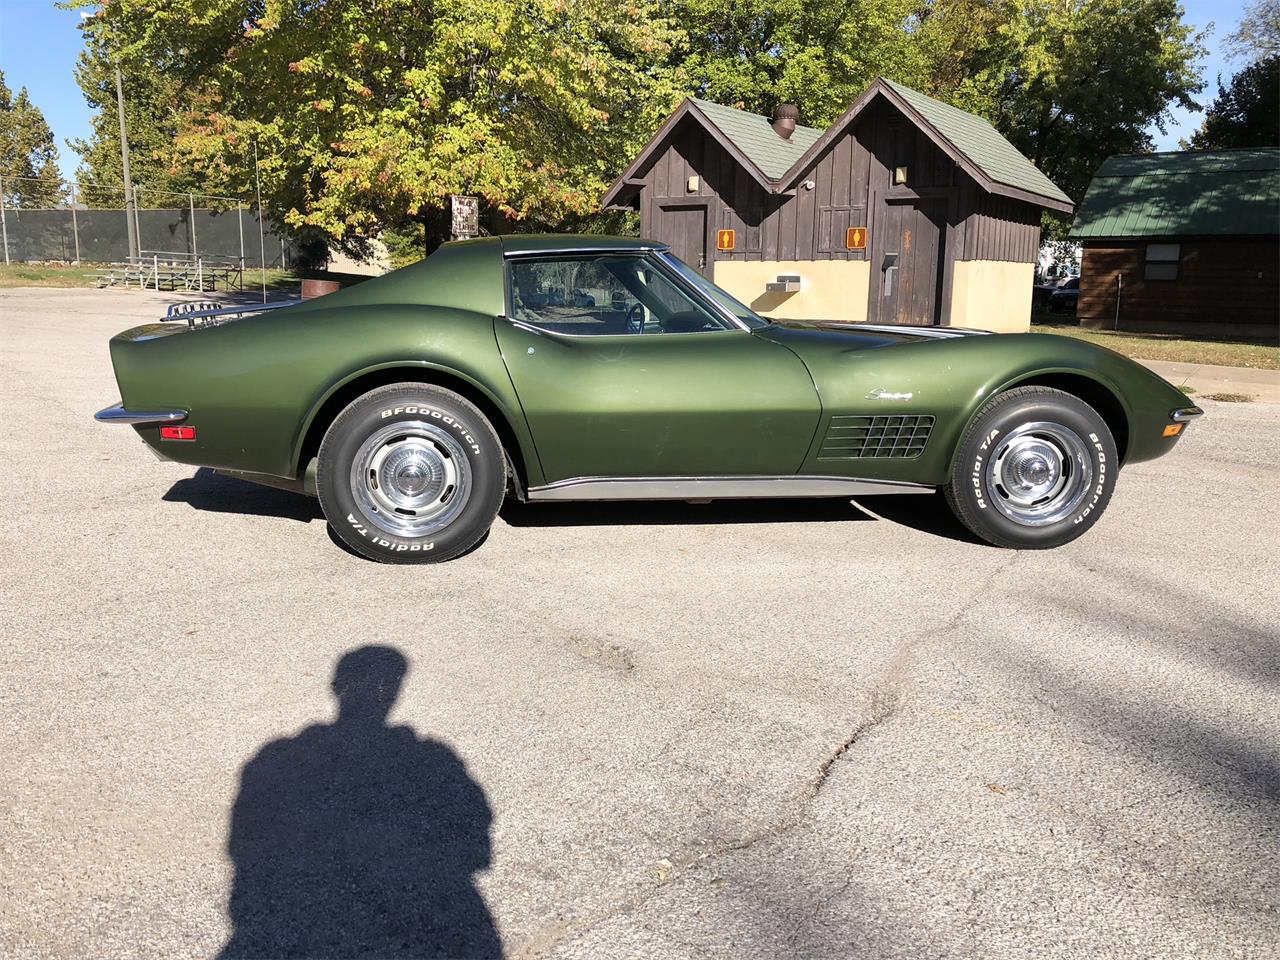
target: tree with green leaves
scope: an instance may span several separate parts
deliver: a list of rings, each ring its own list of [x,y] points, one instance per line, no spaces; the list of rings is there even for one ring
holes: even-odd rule
[[[915,32],[923,5],[917,0],[684,0],[671,7],[684,32],[675,52],[687,78],[688,89],[697,96],[767,115],[778,103],[795,103],[801,108],[801,124],[822,127],[837,118],[876,75],[886,75],[917,88],[928,86],[930,62]]]
[[[1173,104],[1191,107],[1203,86],[1194,64],[1202,49],[1177,0],[627,0],[374,0],[316,4],[285,0],[106,0],[85,26],[92,68],[82,62],[83,80],[106,112],[103,64],[108,53],[131,80],[130,110],[152,111],[130,129],[164,131],[142,151],[173,176],[187,177],[206,191],[245,196],[254,190],[254,147],[259,152],[264,200],[287,223],[358,251],[366,237],[383,236],[401,262],[446,236],[449,194],[478,194],[488,229],[618,229],[618,215],[598,212],[598,197],[686,92],[766,114],[779,101],[799,103],[803,123],[821,127],[836,118],[876,75],[896,80],[988,118],[1071,195],[1078,197],[1107,155],[1151,149],[1147,128],[1165,121]],[[104,172],[114,161],[114,137],[105,118],[95,129]]]
[[[821,126],[833,120],[879,74],[986,117],[1070,195],[1080,197],[1096,168],[1111,154],[1152,149],[1148,128],[1164,123],[1173,104],[1195,108],[1194,97],[1203,87],[1194,62],[1202,53],[1201,37],[1184,20],[1175,0],[852,0],[688,0],[677,6],[686,35],[684,65],[694,92],[763,113],[782,100],[800,104],[803,123]]]
[[[1236,28],[1226,39],[1224,49],[1230,57],[1243,59],[1249,63],[1254,63],[1280,54],[1280,0],[1252,0]]]
[[[1218,95],[1206,112],[1205,120],[1187,145],[1192,149],[1201,150],[1280,146],[1280,53],[1252,64],[1234,75],[1228,87],[1224,87],[1220,77],[1218,81]]]
[[[3,72],[0,72],[0,176],[3,180],[3,198],[6,205],[26,207],[51,207],[63,200],[64,187],[58,167],[58,152],[50,129],[42,113],[30,100],[26,89],[22,87],[15,96],[5,82]]]
[[[137,199],[140,206],[161,207],[178,205],[181,193],[203,191],[191,168],[174,158],[173,146],[182,117],[180,87],[167,73],[140,66],[122,77],[130,152],[131,178],[140,188]],[[82,158],[76,179],[83,185],[77,197],[90,205],[120,206],[123,200],[123,175],[114,62],[109,49],[99,42],[95,30],[85,30],[87,43],[78,60],[74,76],[88,104],[96,110],[89,137],[68,143]]]
[[[1095,171],[1109,155],[1151,151],[1155,146],[1148,129],[1164,130],[1173,105],[1198,110],[1194,96],[1204,88],[1195,62],[1204,52],[1201,35],[1183,21],[1181,4],[1173,0],[1037,0],[1011,6],[992,59],[983,50],[978,52],[982,72],[996,84],[990,118],[999,130],[1070,196],[1081,198]]]
[[[474,194],[482,198],[490,230],[550,224],[593,211],[620,158],[634,149],[679,96],[665,61],[674,31],[654,0],[362,0],[348,3],[301,4],[288,0],[174,0],[158,12],[152,0],[109,0],[85,26],[90,42],[114,53],[128,75],[157,71],[173,80],[180,114],[169,157],[214,192],[253,193],[256,146],[264,200],[288,225],[318,231],[349,248],[388,229],[422,233],[425,246],[447,236],[446,210],[449,194]]]

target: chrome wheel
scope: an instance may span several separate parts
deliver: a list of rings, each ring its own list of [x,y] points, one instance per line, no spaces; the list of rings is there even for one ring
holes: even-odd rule
[[[462,447],[444,426],[424,421],[403,421],[383,427],[365,440],[353,458],[350,479],[352,493],[369,521],[385,533],[412,539],[427,536],[450,524],[466,505],[471,489],[471,471]]]
[[[1090,488],[1093,475],[1089,447],[1075,431],[1058,423],[1034,421],[1015,428],[999,442],[987,464],[985,482],[988,498],[1002,514],[1017,523],[1029,526],[1044,526],[1063,520],[1079,506]]]

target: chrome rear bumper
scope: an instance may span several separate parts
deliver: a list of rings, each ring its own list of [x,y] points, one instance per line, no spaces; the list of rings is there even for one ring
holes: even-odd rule
[[[99,422],[110,423],[119,423],[135,425],[152,424],[169,424],[181,422],[187,418],[187,411],[181,410],[151,411],[142,411],[128,410],[121,403],[96,412],[93,418]]]

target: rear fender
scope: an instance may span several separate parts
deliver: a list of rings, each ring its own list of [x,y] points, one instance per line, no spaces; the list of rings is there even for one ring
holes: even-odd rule
[[[544,479],[524,414],[517,402],[508,377],[505,384],[499,383],[496,390],[488,381],[454,367],[427,360],[402,359],[375,364],[349,373],[333,383],[313,404],[294,437],[292,462],[295,475],[299,474],[316,454],[324,433],[337,414],[356,398],[379,386],[400,382],[419,382],[432,384],[453,390],[472,402],[493,422],[523,489],[529,485],[541,485]]]
[[[158,428],[137,427],[144,440],[169,459],[200,466],[294,478],[307,466],[301,461],[311,425],[343,386],[393,367],[418,372],[421,379],[448,375],[465,384],[507,420],[535,481],[540,473],[524,419],[495,338],[493,317],[453,308],[403,303],[350,305],[336,294],[294,308],[195,331],[174,325],[133,330],[112,339],[112,357],[125,406],[135,409],[179,408],[188,411],[187,423],[198,428],[199,442],[179,445],[160,441]]]

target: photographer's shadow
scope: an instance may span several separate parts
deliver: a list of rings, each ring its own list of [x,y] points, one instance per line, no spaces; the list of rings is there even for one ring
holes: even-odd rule
[[[408,666],[404,656],[392,647],[366,646],[344,655],[332,679],[340,710],[333,724],[311,726],[295,737],[270,742],[245,766],[232,816],[228,850],[236,871],[229,909],[234,928],[221,957],[394,958],[501,957],[501,945],[493,920],[473,881],[473,874],[489,867],[491,812],[484,793],[452,749],[436,741],[419,738],[410,727],[385,725]]]

